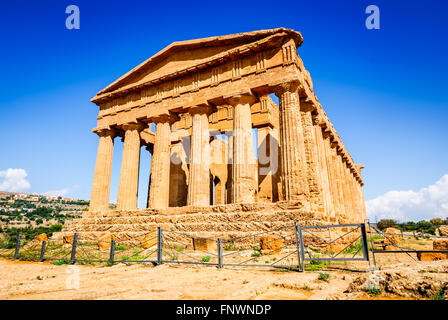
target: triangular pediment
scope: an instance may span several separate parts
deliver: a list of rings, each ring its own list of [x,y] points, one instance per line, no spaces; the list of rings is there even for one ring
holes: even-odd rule
[[[94,101],[113,92],[124,90],[134,87],[139,86],[157,79],[165,79],[174,75],[193,69],[197,66],[206,64],[207,62],[225,55],[242,49],[253,43],[261,42],[265,39],[282,36],[289,36],[296,41],[298,47],[303,40],[300,34],[293,30],[282,28],[277,29],[263,30],[229,35],[205,38],[185,41],[175,42],[171,44],[127,73],[99,92],[91,101]]]

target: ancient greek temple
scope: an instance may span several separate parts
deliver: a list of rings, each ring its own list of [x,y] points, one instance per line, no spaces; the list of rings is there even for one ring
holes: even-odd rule
[[[362,185],[361,165],[354,162],[313,92],[312,80],[296,50],[304,42],[300,33],[290,29],[280,28],[179,42],[175,42],[139,65],[99,92],[92,100],[99,108],[97,127],[93,130],[99,137],[99,141],[91,195],[90,213],[108,212],[114,140],[119,137],[123,140],[123,149],[116,210],[123,212],[137,210],[140,153],[151,154],[150,180],[147,198],[147,208],[162,209],[172,207],[204,207],[245,203],[262,203],[293,202],[305,210],[321,214],[330,221],[339,221],[342,216],[347,221],[363,221],[366,214]]]

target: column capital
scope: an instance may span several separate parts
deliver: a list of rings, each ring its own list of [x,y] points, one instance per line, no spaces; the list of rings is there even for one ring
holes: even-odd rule
[[[313,125],[318,126],[324,129],[325,128],[327,127],[326,123],[323,117],[319,114],[314,114],[312,115]]]
[[[278,96],[286,92],[289,92],[298,93],[298,92],[300,85],[300,81],[298,80],[292,80],[278,84],[274,86],[274,93]]]
[[[169,112],[161,114],[159,114],[148,118],[151,122],[158,123],[164,123],[168,122],[170,124],[180,120],[180,117],[177,115],[173,113]]]
[[[305,98],[300,98],[300,111],[307,112],[311,112],[318,109],[317,108],[316,106],[315,106],[313,101],[307,97],[303,97]]]
[[[188,107],[187,112],[191,115],[200,114],[204,114],[208,115],[214,112],[216,110],[211,105],[207,103],[202,103],[204,104],[200,104]]]
[[[145,125],[143,123],[137,122],[130,122],[122,125],[122,129],[125,131],[130,130],[136,130],[140,132],[141,131],[145,128]]]
[[[95,128],[91,130],[99,136],[102,137],[109,136],[113,138],[116,136],[117,136],[117,131],[109,128]]]
[[[233,94],[229,95],[227,95],[223,97],[225,101],[234,107],[239,104],[247,104],[251,105],[256,102],[256,97],[253,95],[251,91],[247,89],[248,90],[241,90]]]

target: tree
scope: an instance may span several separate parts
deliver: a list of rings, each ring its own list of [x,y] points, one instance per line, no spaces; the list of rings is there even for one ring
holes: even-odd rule
[[[434,225],[430,222],[423,220],[418,222],[417,223],[417,230],[420,231],[424,231],[425,233],[429,233],[434,235],[435,233],[436,226]]]
[[[431,223],[434,225],[438,226],[443,224],[443,220],[440,218],[434,218],[430,220],[430,224]]]
[[[390,227],[396,227],[398,223],[397,222],[396,220],[390,219],[381,219],[377,224],[378,229],[383,230]]]

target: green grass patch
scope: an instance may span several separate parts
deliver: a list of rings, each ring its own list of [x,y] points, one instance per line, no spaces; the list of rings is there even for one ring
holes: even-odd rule
[[[330,280],[330,275],[327,273],[319,273],[318,280],[329,282]]]
[[[60,260],[52,262],[52,264],[57,265],[61,265],[68,264],[71,262],[68,260]]]
[[[380,295],[382,291],[381,288],[377,287],[371,287],[373,288],[368,288],[367,287],[366,292],[374,296],[378,296]]]
[[[201,261],[204,262],[209,262],[211,258],[209,257],[211,256],[205,256],[201,258]]]

